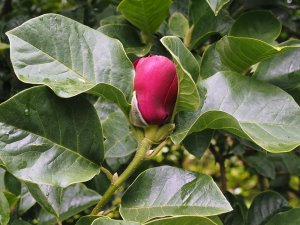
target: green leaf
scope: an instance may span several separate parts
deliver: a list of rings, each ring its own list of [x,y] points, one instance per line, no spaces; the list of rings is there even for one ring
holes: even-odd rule
[[[188,49],[184,46],[182,42],[178,37],[172,36],[166,36],[161,39],[161,42],[164,46],[171,54],[175,61],[177,70],[177,73],[179,77],[179,94],[177,98],[176,111],[192,110],[196,110],[200,105],[200,99],[199,94],[194,81],[198,80],[199,72],[199,65],[196,60]]]
[[[284,210],[288,208],[288,201],[279,194],[276,192],[270,191],[266,191],[256,196],[251,205],[248,212],[247,223],[247,225],[262,225],[266,223],[272,216],[280,211]]]
[[[8,224],[8,223],[10,219],[10,211],[9,204],[5,196],[1,191],[0,193],[0,225],[4,225]]]
[[[34,204],[35,206],[36,201],[35,200],[32,196],[28,190],[27,186],[23,184],[22,183],[21,196],[21,197],[18,208],[18,213],[21,215],[28,211]]]
[[[71,184],[89,180],[99,172],[99,168],[103,158],[103,144],[102,129],[96,112],[94,108],[87,100],[82,97],[78,97],[70,99],[62,99],[58,97],[50,90],[46,87],[40,86],[29,89],[18,94],[0,105],[0,157],[8,171],[18,178],[27,181],[42,184],[46,184],[65,187]]]
[[[75,225],[91,225],[93,221],[99,218],[99,216],[82,216],[84,217],[80,217],[80,218],[76,223]]]
[[[31,225],[31,224],[25,221],[21,220],[14,220],[12,224],[10,225]]]
[[[169,9],[170,13],[171,16],[172,14],[177,12],[182,13],[187,19],[189,15],[190,1],[191,0],[173,0],[171,5]]]
[[[285,212],[282,212],[278,213],[269,220],[266,225],[282,225],[286,224],[287,225],[299,225],[300,223],[300,208],[293,208],[295,209],[291,209]]]
[[[240,197],[234,195],[229,192],[226,192],[225,195],[227,199],[230,203],[234,210],[225,214],[220,215],[224,224],[225,225],[245,225],[246,221],[247,211],[247,207]]]
[[[106,36],[100,32],[83,25],[65,17],[54,14],[45,14],[45,15],[35,18],[12,30],[7,33],[11,46],[11,59],[15,72],[20,80],[27,83],[38,84],[44,84],[53,89],[55,93],[61,97],[71,97],[84,92],[88,92],[97,95],[103,95],[107,98],[119,104],[119,105],[125,113],[129,110],[129,105],[127,101],[131,100],[133,75],[134,74],[132,65],[125,53],[123,47],[119,41]]]
[[[245,73],[251,66],[268,58],[269,57],[274,55],[280,52],[293,47],[276,47],[269,44],[265,42],[255,39],[251,38],[239,37],[226,36],[219,40],[216,44],[216,49],[218,52],[221,62],[225,66],[230,70],[241,73]]]
[[[124,0],[119,4],[118,9],[124,16],[127,20],[140,29],[148,34],[152,34],[156,31],[167,16],[169,7],[171,3],[171,0],[163,0],[165,1],[157,0],[150,0],[152,1],[144,0]]]
[[[198,158],[201,158],[202,156],[208,148],[210,144],[214,131],[209,129],[199,132],[193,133],[189,135],[183,140],[183,144],[186,149],[192,154]]]
[[[134,222],[128,221],[117,220],[113,220],[109,218],[98,218],[100,219],[96,219],[91,225],[142,225],[142,224]]]
[[[139,33],[136,29],[129,25],[125,24],[111,24],[109,25],[101,26],[101,27],[97,29],[104,34],[112,38],[118,39],[124,46],[125,50],[127,54],[132,53],[139,57],[141,57],[145,55],[149,52],[151,48],[150,44],[146,45],[142,43],[141,42],[141,38]]]
[[[300,108],[290,95],[278,88],[269,84],[263,83],[252,78],[231,72],[220,72],[205,80],[202,88],[206,90],[206,97],[203,107],[195,112],[183,112],[178,114],[176,120],[176,130],[171,137],[175,143],[180,143],[188,134],[201,131],[208,128],[213,129],[223,129],[238,136],[251,140],[258,145],[268,151],[276,153],[290,151],[295,148],[300,144]]]
[[[206,0],[209,5],[213,11],[215,15],[216,16],[217,16],[220,10],[229,2],[231,1],[229,0]]]
[[[300,80],[300,64],[299,60],[300,54],[300,48],[294,48],[278,54],[260,63],[255,71],[254,76],[256,79],[264,81],[269,82],[283,89],[292,95],[297,102],[300,103],[300,86],[299,88]]]
[[[230,31],[231,36],[243,37],[247,37],[261,40],[269,43],[273,43],[280,34],[281,30],[281,25],[278,19],[269,11],[257,10],[259,11],[253,11],[247,12],[241,15],[235,22],[232,27]]]
[[[295,152],[290,152],[286,153],[276,155],[281,159],[281,160],[286,168],[289,174],[296,176],[300,176],[300,156]]]
[[[130,125],[127,119],[121,111],[117,107],[114,103],[107,101],[100,97],[94,105],[99,117],[102,122],[103,130],[103,134],[105,138],[104,144],[105,150],[105,159],[107,163],[112,169],[116,171],[122,164],[126,164],[132,155],[135,151],[137,146],[137,142],[132,131],[129,129]]]
[[[171,33],[179,37],[184,38],[187,33],[189,30],[189,23],[186,17],[182,14],[178,12],[174,12],[176,13],[172,14],[169,20],[169,26]]]
[[[145,224],[146,225],[217,225],[217,223],[213,222],[211,219],[203,217],[193,216],[177,216],[179,217],[169,218],[164,218],[151,221]]]
[[[47,212],[52,214],[55,217],[43,216],[39,216],[42,218],[40,222],[43,224],[49,223],[49,218],[52,218],[54,222],[56,217],[57,218],[62,221],[67,219],[72,216],[84,210],[97,203],[100,199],[100,195],[96,192],[87,188],[81,183],[72,185],[64,189],[59,187],[55,187],[46,185],[39,185],[27,182],[26,184],[30,192],[35,199]]]
[[[11,174],[10,173],[6,171],[4,178],[4,179],[6,190],[16,195],[20,195],[21,191],[21,182]]]
[[[218,33],[222,35],[227,34],[231,26],[232,26],[233,20],[229,15],[229,13],[223,10],[218,16],[215,16],[208,3],[208,2],[212,2],[215,0],[192,0],[191,3],[190,12],[193,28],[189,48],[192,49],[196,47],[200,44],[206,39],[211,36]]]
[[[122,199],[120,210],[122,217],[126,220],[130,220],[140,222],[144,222],[156,217],[188,215],[197,216],[206,216],[215,215],[230,211],[231,207],[211,177],[203,174],[190,172],[180,169],[167,166],[166,166],[149,169],[139,175],[138,177],[125,193]]]
[[[205,217],[187,216],[177,216],[179,217],[170,218],[166,218],[158,219],[147,223],[144,225],[193,225],[197,224],[206,225],[218,225],[214,221],[210,219]]]
[[[244,159],[248,165],[254,169],[257,173],[263,176],[267,177],[271,179],[274,179],[276,174],[275,167],[272,161],[267,157],[266,153],[256,152],[254,155],[246,156]]]
[[[212,44],[206,49],[204,53],[200,63],[200,76],[202,79],[206,79],[220,71],[224,71],[231,70],[231,69],[224,65],[221,60],[220,55],[216,49],[216,44]]]

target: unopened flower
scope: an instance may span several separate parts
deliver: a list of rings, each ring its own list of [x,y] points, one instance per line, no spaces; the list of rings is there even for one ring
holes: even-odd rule
[[[132,123],[137,126],[144,127],[152,124],[159,125],[167,123],[172,115],[175,106],[178,93],[178,78],[175,65],[171,60],[166,57],[157,55],[152,55],[152,56],[141,58],[134,62],[135,71],[134,88],[134,94],[132,102],[132,106],[130,116]]]

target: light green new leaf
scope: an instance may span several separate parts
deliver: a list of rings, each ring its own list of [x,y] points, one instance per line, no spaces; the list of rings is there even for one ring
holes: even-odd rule
[[[217,224],[208,218],[195,216],[179,216],[177,217],[165,218],[154,220],[145,224],[146,225],[217,225]]]
[[[172,1],[168,0],[161,1],[161,0],[124,0],[119,4],[118,9],[124,16],[124,17],[134,25],[143,31],[149,34],[155,33],[168,14],[169,7]]]
[[[0,225],[7,225],[10,219],[10,211],[9,204],[5,196],[1,191],[0,193]]]
[[[103,99],[104,98],[99,98],[94,106],[102,123],[103,129],[103,134],[105,138],[104,145],[105,149],[105,153],[104,157],[108,165],[115,171],[123,164],[126,164],[132,155],[135,151],[137,146],[137,142],[132,131],[129,129],[130,125],[127,119],[123,113],[117,108],[116,104]]]
[[[233,23],[233,19],[230,17],[228,12],[223,11],[217,16],[215,16],[208,3],[208,1],[212,2],[215,0],[192,0],[191,3],[190,12],[192,23],[192,28],[191,41],[188,48],[192,49],[196,47],[201,43],[207,38],[213,35],[218,33],[222,35],[227,34],[230,28]]]
[[[84,210],[97,203],[100,199],[100,195],[96,192],[87,188],[82,184],[74,184],[64,189],[59,187],[55,187],[46,185],[39,185],[27,182],[26,184],[29,190],[32,195],[36,200],[47,212],[46,214],[42,212],[43,216],[40,216],[40,223],[45,225],[48,224],[52,224],[57,220],[54,218],[58,218],[61,221],[65,220],[74,215]],[[54,216],[46,215],[49,213]]]
[[[122,199],[120,210],[122,217],[126,220],[141,222],[145,222],[155,217],[187,215],[198,216],[207,216],[216,215],[230,211],[231,211],[231,207],[222,193],[214,182],[211,177],[203,174],[191,172],[168,166],[164,166],[146,170],[145,172],[141,173],[138,177],[125,193]]]
[[[195,82],[198,78],[199,74],[199,65],[197,61],[189,50],[184,46],[182,42],[178,37],[172,36],[166,36],[161,39],[161,41],[164,46],[170,52],[176,63],[177,73],[179,77],[179,94],[177,98],[176,111],[192,110],[196,110],[200,105],[200,99],[198,91]]]
[[[291,96],[279,88],[269,84],[263,83],[254,79],[231,72],[221,72],[203,81],[203,89],[206,89],[206,98],[203,107],[195,112],[182,112],[178,114],[176,121],[176,130],[172,135],[172,140],[176,143],[181,142],[189,133],[201,131],[208,128],[215,129],[223,129],[236,135],[251,140],[261,147],[268,151],[276,153],[290,151],[295,148],[300,144],[300,108]]]
[[[260,63],[255,71],[254,76],[256,79],[264,81],[269,82],[283,89],[292,95],[297,102],[300,103],[300,59],[299,61],[300,55],[300,48],[293,48],[278,54]]]
[[[278,213],[269,220],[266,225],[282,225],[286,224],[287,225],[299,225],[300,223],[300,208],[293,208],[295,209],[291,209],[285,212],[282,212]]]
[[[260,10],[258,11],[253,11],[247,12],[240,16],[235,22],[232,27],[230,31],[230,36],[244,37],[248,37],[261,40],[272,44],[279,35],[281,31],[281,25],[279,21],[271,12],[267,11]]]
[[[268,191],[261,193],[255,197],[249,209],[247,217],[247,225],[264,225],[272,216],[281,211],[285,210],[289,208],[288,203],[288,201],[278,193],[276,192],[271,191]],[[283,224],[287,224],[289,223],[285,223]]]
[[[220,10],[229,2],[231,1],[229,0],[206,0],[206,1],[209,5],[213,11],[216,16],[217,16]]]
[[[187,19],[182,13],[176,12],[174,14],[173,13],[169,19],[169,26],[170,30],[173,34],[178,36],[182,38],[184,38],[187,33],[189,30],[189,23]]]
[[[139,33],[138,30],[127,24],[111,24],[109,25],[101,26],[101,27],[97,29],[104,34],[110,37],[120,40],[124,47],[127,54],[132,53],[139,57],[141,57],[147,54],[150,50],[151,46],[150,44],[146,45],[142,43],[141,42],[141,38]]]
[[[86,99],[79,97],[68,99],[62,99],[56,96],[51,90],[44,86],[40,86],[29,89],[18,94],[0,105],[0,157],[8,171],[20,179],[35,183],[54,185],[65,187],[71,184],[89,180],[99,172],[99,168],[103,159],[103,144],[102,129],[96,112],[94,108]]]
[[[60,15],[52,14],[46,14],[28,21],[20,26],[8,32],[7,33],[11,46],[10,50],[11,54],[11,59],[15,72],[20,80],[27,83],[38,84],[44,84],[53,89],[55,93],[61,97],[71,97],[84,92],[88,92],[97,95],[103,95],[107,98],[119,104],[123,111],[127,112],[129,108],[128,100],[130,100],[132,91],[133,69],[132,65],[126,55],[122,45],[118,40],[108,37],[100,32]]]

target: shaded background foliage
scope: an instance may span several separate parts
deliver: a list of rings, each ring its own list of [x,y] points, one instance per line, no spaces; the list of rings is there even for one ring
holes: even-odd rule
[[[183,145],[176,145],[169,143],[155,160],[145,162],[142,167],[136,174],[147,168],[162,165],[169,165],[203,173],[211,175],[218,184],[235,210],[220,217],[224,224],[242,224],[246,217],[257,216],[257,211],[268,204],[272,205],[275,201],[281,203],[269,211],[270,215],[265,216],[262,220],[290,207],[300,207],[300,148],[288,153],[272,154],[265,151],[258,146],[248,141],[223,131],[216,131],[208,130],[208,132],[192,134],[184,141]],[[137,50],[141,55],[149,50],[153,54],[163,54],[169,56],[158,40],[162,37],[170,34],[185,37],[185,32],[176,28],[181,20],[173,22],[173,27],[171,19],[175,12],[179,12],[188,18],[189,12],[189,0],[174,0],[169,11],[170,15],[160,27],[154,38],[155,45],[150,50],[141,43],[136,42],[139,37],[139,31],[127,21],[117,9],[120,0],[55,0],[51,1],[41,0],[1,0],[0,5],[0,37],[2,43],[9,44],[5,32],[21,24],[29,19],[45,13],[54,12],[68,17],[96,29],[100,27],[100,31],[113,37],[114,33],[100,26],[108,24],[126,24],[133,31],[127,35],[133,35],[122,41],[129,52],[129,46],[136,45],[141,48]],[[283,42],[292,38],[300,39],[300,0],[233,0],[227,7],[229,21],[237,18],[242,14],[251,10],[270,10],[279,20],[283,25],[277,42]],[[9,199],[13,217],[20,218],[35,224],[41,209],[30,196],[28,192],[21,194],[21,184],[11,175],[1,170],[1,175],[0,188],[4,189],[9,187],[5,197]],[[10,61],[9,50],[0,48],[0,102],[4,101],[20,91],[30,86],[19,81],[14,73]],[[201,56],[208,45],[220,39],[220,34],[214,34],[209,37],[193,44],[191,51],[196,57]],[[124,159],[107,158],[106,165],[113,171],[122,172],[133,154],[129,154]],[[95,190],[101,194],[105,191],[106,187],[103,183],[109,185],[109,181],[101,174],[97,176],[92,180],[86,183],[88,187]],[[108,210],[111,210],[110,216],[116,218],[120,217],[116,209],[120,201],[121,189],[117,196],[110,204]],[[97,107],[101,108],[105,107],[92,96],[85,95]],[[81,216],[77,214],[63,223],[72,225]],[[115,115],[114,119],[122,121],[122,113]],[[106,111],[115,111],[114,105],[110,107]],[[261,220],[251,224],[264,224]],[[90,210],[85,210],[81,215],[87,214]],[[135,55],[131,54],[129,58],[136,59]],[[107,115],[98,115],[106,119]],[[188,32],[188,23],[185,31]],[[273,192],[264,192],[271,189]],[[135,176],[128,183],[132,182]]]

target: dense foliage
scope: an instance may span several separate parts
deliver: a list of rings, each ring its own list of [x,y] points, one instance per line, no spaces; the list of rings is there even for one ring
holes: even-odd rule
[[[194,224],[255,225],[297,225],[300,220],[300,150],[300,88],[300,0],[128,0],[53,0],[2,0],[0,4],[0,166],[0,224],[24,225],[28,224],[141,225]],[[134,68],[132,64],[136,59],[148,55],[164,55],[175,62],[179,81],[179,92],[174,113],[175,131],[166,126],[168,137],[161,138],[162,130],[158,128],[145,129],[133,126],[129,121],[130,105],[133,93]]]

